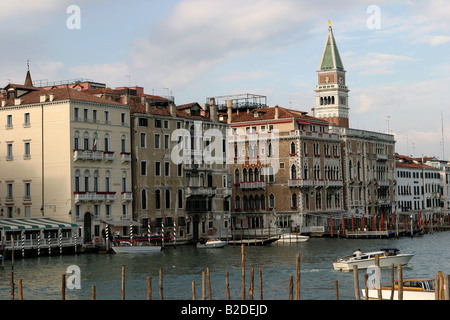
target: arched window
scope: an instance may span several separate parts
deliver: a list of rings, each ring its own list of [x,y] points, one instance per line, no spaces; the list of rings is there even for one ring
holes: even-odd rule
[[[99,177],[98,170],[96,170],[94,171],[93,180],[93,190],[94,192],[98,192],[99,190],[99,184],[98,179]]]
[[[105,190],[106,192],[110,192],[110,186],[111,188],[110,179],[110,172],[108,171],[106,171],[105,176]]]
[[[261,181],[260,178],[258,168],[255,168],[254,171],[254,181]]]
[[[142,189],[141,192],[141,208],[142,210],[146,210],[147,208],[147,191],[146,189]]]
[[[261,195],[260,200],[260,208],[263,210],[266,208],[265,197],[264,195]]]
[[[254,210],[255,206],[254,199],[252,195],[250,195],[249,198],[249,208],[252,210]]]
[[[292,208],[296,208],[298,207],[297,196],[295,192],[293,195],[292,193],[291,200],[291,204]]]
[[[243,204],[244,210],[248,210],[248,205],[249,205],[247,196],[244,196],[243,199]]]
[[[353,167],[352,169],[352,162],[350,159],[349,164],[349,177],[351,180],[353,175],[352,174]]]
[[[293,180],[297,179],[297,173],[295,164],[294,163],[291,167],[291,179]]]
[[[84,175],[84,191],[88,192],[89,190],[90,192],[89,186],[90,188],[90,174],[89,170],[85,170]]]
[[[85,150],[89,150],[89,136],[88,132],[85,132],[83,136],[83,149]]]
[[[238,184],[240,183],[240,178],[239,169],[236,169],[235,172],[234,179],[235,177],[235,182],[233,183]]]
[[[357,166],[357,174],[358,180],[361,180],[361,168],[360,161],[358,161]]]
[[[74,179],[75,184],[74,186],[75,192],[79,192],[81,189],[80,172],[81,171],[77,170],[75,172],[75,181]]]
[[[254,208],[258,210],[259,210],[261,206],[260,205],[260,199],[258,195],[256,195],[254,199]]]
[[[122,184],[121,182],[122,188],[122,192],[127,192],[127,175],[126,171],[123,171],[122,174]]]
[[[292,154],[296,154],[296,147],[295,142],[291,142],[290,149],[290,153]]]
[[[272,143],[269,143],[268,148],[268,155],[269,157],[273,156],[273,148]]]
[[[269,169],[269,183],[273,183],[274,181],[274,170],[272,166],[270,166]]]
[[[243,182],[247,182],[248,181],[247,170],[245,167],[243,170]]]
[[[156,189],[155,192],[155,209],[161,209],[161,191],[160,189]]]
[[[165,207],[166,209],[170,209],[171,207],[171,194],[170,189],[166,189],[165,192]]]
[[[74,149],[77,150],[78,150],[80,146],[79,145],[79,133],[77,130],[74,134]]]
[[[272,194],[270,194],[269,199],[269,208],[275,208],[275,196]]]
[[[239,196],[236,196],[235,199],[235,208],[237,209],[241,209],[241,201]]]
[[[304,162],[303,173],[303,179],[308,179],[308,162],[306,161]]]
[[[183,199],[184,201],[183,193],[183,189],[179,189],[178,192],[178,208],[181,209],[183,208]]]
[[[248,173],[248,180],[249,182],[253,182],[254,181],[254,177],[252,168],[249,168]]]

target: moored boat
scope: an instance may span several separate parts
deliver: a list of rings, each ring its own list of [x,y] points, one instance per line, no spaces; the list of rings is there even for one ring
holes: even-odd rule
[[[139,243],[139,245],[134,245],[130,242],[126,241],[120,241],[118,245],[114,245],[112,248],[115,253],[143,253],[156,252],[160,252],[162,248],[162,247],[158,245]]]
[[[402,300],[436,300],[435,285],[435,279],[413,278],[404,278],[402,284]],[[394,280],[394,288],[392,288],[392,282],[388,282],[381,285],[381,300],[390,300],[392,295],[392,300],[399,300],[399,291],[398,280]],[[368,299],[371,300],[378,299],[378,288],[368,288]],[[366,296],[366,290],[362,288],[362,296],[365,300]]]
[[[308,241],[309,237],[309,236],[302,235],[293,233],[289,233],[285,234],[282,234],[278,240],[275,242],[280,243],[293,243],[304,242]]]
[[[348,272],[353,270],[353,266],[356,265],[360,269],[366,269],[371,266],[375,266],[375,257],[378,256],[379,258],[379,268],[385,268],[390,267],[393,263],[395,267],[398,265],[404,265],[408,264],[411,259],[414,255],[412,254],[402,254],[398,249],[392,248],[382,249],[379,251],[368,252],[357,254],[355,253],[351,255],[339,258],[336,262],[333,263],[334,270]]]
[[[209,239],[204,243],[197,243],[197,248],[223,248],[227,243],[228,242],[218,239]]]
[[[228,241],[228,244],[237,245],[241,245],[243,244],[249,246],[258,246],[271,244],[279,239],[279,236],[274,236],[276,237],[266,238],[258,238],[248,239],[232,240]]]

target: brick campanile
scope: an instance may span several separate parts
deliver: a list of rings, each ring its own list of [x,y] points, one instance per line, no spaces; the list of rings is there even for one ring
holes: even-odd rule
[[[318,83],[315,90],[316,94],[315,113],[316,117],[326,120],[332,125],[349,128],[349,124],[348,89],[346,83],[345,70],[332,32],[331,21],[329,21],[328,33],[319,68],[317,71],[318,75]]]

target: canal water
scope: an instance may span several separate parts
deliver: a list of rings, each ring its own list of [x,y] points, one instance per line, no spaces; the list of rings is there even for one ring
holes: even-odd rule
[[[209,266],[212,299],[226,299],[226,274],[228,270],[231,299],[236,300],[241,299],[241,246],[229,246],[219,249],[198,249],[192,246],[177,246],[176,248],[168,247],[161,252],[149,254],[86,254],[36,257],[30,258],[15,258],[13,269],[10,260],[5,261],[4,269],[0,271],[0,300],[9,300],[11,296],[10,277],[13,270],[15,283],[15,297],[18,298],[17,281],[22,278],[23,296],[25,300],[60,300],[62,277],[70,266],[79,266],[81,289],[66,289],[66,300],[89,300],[91,296],[91,286],[96,286],[96,300],[120,300],[122,287],[122,266],[125,266],[125,300],[145,300],[147,293],[147,276],[152,277],[152,299],[159,300],[159,268],[163,269],[163,295],[165,300],[188,300],[192,298],[192,281],[196,281],[196,298],[201,300],[202,288],[202,272]],[[338,257],[350,254],[359,248],[363,251],[377,250],[381,248],[399,248],[401,252],[415,254],[408,266],[403,268],[403,277],[435,277],[439,270],[450,275],[450,232],[437,232],[422,236],[406,237],[395,239],[364,239],[310,238],[307,242],[288,245],[273,244],[269,246],[257,247],[245,247],[246,284],[247,296],[250,283],[250,271],[254,267],[255,300],[259,300],[259,283],[258,268],[262,267],[263,295],[264,300],[289,300],[290,275],[294,276],[295,284],[296,262],[296,255],[300,253],[301,267],[301,299],[314,300],[335,300],[335,279],[338,283],[340,300],[355,300],[353,277],[352,273],[345,273],[333,270],[332,262]],[[384,269],[382,273],[382,281],[390,281],[390,269]],[[365,271],[359,271],[360,289],[363,285]]]

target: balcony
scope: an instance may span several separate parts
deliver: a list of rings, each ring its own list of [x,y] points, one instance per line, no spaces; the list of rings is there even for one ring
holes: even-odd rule
[[[97,202],[110,201],[114,201],[115,199],[115,192],[74,192],[75,203],[76,202]]]
[[[122,163],[127,162],[131,162],[131,153],[127,152],[121,152],[121,161]]]
[[[329,188],[338,188],[343,187],[343,181],[341,180],[327,180],[326,182],[326,186]]]
[[[132,201],[133,199],[133,197],[132,192],[122,192],[122,200],[125,201]]]
[[[103,159],[103,151],[95,150],[85,150],[75,149],[74,152],[74,161],[80,160],[83,161],[87,160],[98,161],[102,161]]]
[[[107,161],[114,161],[115,158],[114,153],[113,151],[105,151],[104,154],[104,160]]]
[[[314,185],[314,181],[311,179],[291,179],[289,180],[288,181],[288,186],[291,188],[308,188],[313,186]]]
[[[214,196],[216,192],[216,187],[197,187],[189,186],[191,187],[186,187],[186,195],[187,197],[192,196]]]
[[[265,189],[266,185],[266,182],[264,181],[245,181],[247,182],[242,182],[240,183],[240,187],[242,190],[257,189]]]

